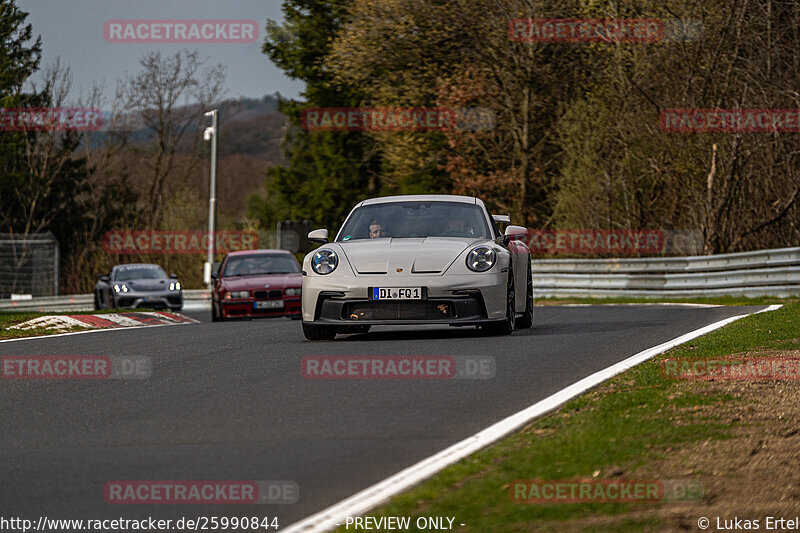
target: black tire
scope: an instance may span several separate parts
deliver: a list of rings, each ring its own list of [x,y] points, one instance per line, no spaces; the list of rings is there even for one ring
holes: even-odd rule
[[[95,290],[93,299],[94,305],[93,304],[94,310],[100,310],[100,306],[99,299],[97,292]]]
[[[509,335],[514,332],[516,320],[515,317],[515,294],[513,269],[509,261],[507,288],[506,311],[506,319],[501,322],[495,322],[484,326],[485,330],[491,335]]]
[[[319,340],[333,340],[335,337],[337,332],[335,327],[331,326],[322,326],[306,323],[302,324],[303,333],[306,339],[314,341]]]
[[[533,296],[532,269],[529,261],[528,263],[526,289],[526,307],[522,317],[516,320],[516,329],[526,329],[531,327],[533,323],[533,306],[534,308]]]
[[[352,326],[346,326],[338,328],[338,333],[345,334],[363,334],[368,333],[371,327],[370,325],[354,325]]]
[[[217,308],[212,299],[212,308],[211,312],[212,316],[212,322],[220,322],[221,318],[217,312]]]
[[[115,303],[113,294],[109,294],[109,298],[106,302],[107,309],[112,310],[112,309],[116,309],[116,303]]]

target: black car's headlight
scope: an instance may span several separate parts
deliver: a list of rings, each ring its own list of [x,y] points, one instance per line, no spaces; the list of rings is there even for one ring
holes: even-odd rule
[[[173,291],[176,290],[181,290],[181,286],[180,282],[176,282],[171,282],[169,286],[169,290]]]
[[[496,253],[491,247],[483,245],[471,250],[468,254],[466,260],[467,267],[471,270],[477,272],[485,272],[491,269],[496,262]]]
[[[324,275],[329,274],[335,270],[338,265],[338,258],[336,253],[331,250],[324,249],[322,250],[318,250],[313,256],[311,262],[312,268],[317,274]]]
[[[118,292],[123,292],[127,293],[129,290],[126,284],[115,284],[114,287],[115,292],[120,293]]]

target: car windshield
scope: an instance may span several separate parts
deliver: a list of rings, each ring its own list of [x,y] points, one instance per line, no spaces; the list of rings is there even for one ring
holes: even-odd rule
[[[353,240],[376,238],[420,238],[431,237],[490,238],[490,231],[481,207],[471,203],[436,201],[408,201],[373,204],[360,207],[353,212],[339,234],[338,242]]]
[[[299,264],[293,256],[281,254],[262,254],[258,255],[237,256],[229,258],[222,274],[223,277],[289,273],[296,273],[300,272]]]
[[[135,266],[119,268],[115,271],[114,278],[115,281],[123,281],[145,279],[163,279],[168,277],[162,268],[154,265],[148,265],[146,266]]]

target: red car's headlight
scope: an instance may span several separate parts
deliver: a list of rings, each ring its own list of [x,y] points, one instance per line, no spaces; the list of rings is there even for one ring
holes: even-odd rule
[[[249,298],[250,296],[250,292],[248,291],[229,291],[231,292],[226,292],[224,296],[224,299],[230,299]]]

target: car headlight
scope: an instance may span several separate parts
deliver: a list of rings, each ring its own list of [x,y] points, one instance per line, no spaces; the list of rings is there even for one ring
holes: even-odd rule
[[[118,292],[123,292],[127,293],[129,289],[128,288],[125,284],[115,284],[114,287],[115,292],[120,293]]]
[[[338,258],[335,252],[331,250],[318,250],[313,256],[311,261],[312,269],[318,274],[325,275],[334,271],[338,265]]]
[[[230,291],[232,292],[227,292],[225,295],[225,299],[240,298],[247,298],[251,295],[249,291]]]
[[[169,290],[173,291],[174,290],[181,290],[181,284],[178,282],[171,282],[169,286]]]
[[[471,250],[467,256],[466,261],[467,267],[471,270],[477,272],[485,272],[492,268],[496,261],[496,253],[491,247],[483,245]]]
[[[296,296],[301,295],[301,288],[297,287],[299,288],[287,288],[285,291],[285,295],[290,296]]]

